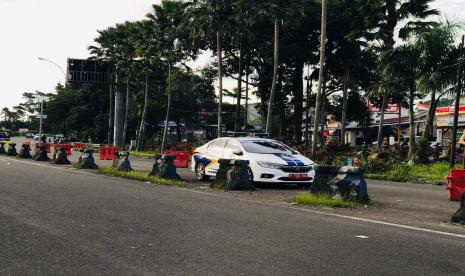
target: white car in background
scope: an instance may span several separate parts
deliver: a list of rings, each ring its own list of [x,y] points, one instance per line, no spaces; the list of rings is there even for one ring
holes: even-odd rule
[[[195,173],[197,179],[201,181],[206,180],[211,176],[215,176],[219,168],[218,159],[232,159],[249,160],[249,165],[248,169],[250,180],[253,182],[298,184],[301,187],[309,187],[313,181],[315,176],[314,167],[315,163],[303,155],[280,142],[271,139],[252,137],[227,137],[215,139],[196,149],[192,157],[191,168]]]

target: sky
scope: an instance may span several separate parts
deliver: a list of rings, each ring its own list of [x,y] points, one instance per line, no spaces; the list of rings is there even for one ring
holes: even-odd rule
[[[97,31],[127,20],[132,21],[143,18],[151,9],[151,5],[161,1],[155,0],[0,0],[0,109],[4,107],[11,107],[20,103],[22,93],[36,91],[53,92],[57,82],[64,82],[64,77],[59,68],[52,64],[38,59],[40,57],[53,61],[66,70],[66,58],[88,58],[88,52],[87,47],[93,44],[93,40],[97,35]],[[440,10],[447,18],[456,19],[465,19],[465,0],[436,0],[431,6]],[[196,65],[201,66],[208,60],[208,55],[204,55]],[[225,80],[225,87],[230,89],[233,85],[232,80]]]

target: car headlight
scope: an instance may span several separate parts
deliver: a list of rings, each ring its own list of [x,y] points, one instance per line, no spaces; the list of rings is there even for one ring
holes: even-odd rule
[[[279,169],[283,167],[284,165],[273,163],[257,161],[258,164],[262,167],[272,169]]]

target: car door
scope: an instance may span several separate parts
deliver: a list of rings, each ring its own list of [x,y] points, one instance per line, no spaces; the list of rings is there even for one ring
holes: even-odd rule
[[[220,138],[211,142],[211,145],[209,146],[207,151],[210,158],[210,163],[206,166],[206,170],[207,174],[216,174],[219,168],[218,159],[222,158],[225,145],[228,139],[224,138]]]
[[[241,151],[239,145],[239,144],[236,139],[228,138],[223,153],[222,158],[227,159],[240,159],[238,155],[234,154],[234,152]]]

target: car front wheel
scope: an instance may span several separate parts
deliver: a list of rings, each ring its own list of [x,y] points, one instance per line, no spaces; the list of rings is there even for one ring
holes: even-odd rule
[[[205,181],[209,179],[210,177],[206,175],[205,170],[205,165],[201,163],[197,163],[195,167],[196,180],[197,179],[199,181]]]
[[[252,185],[254,184],[254,178],[252,170],[250,167],[247,167],[247,171],[249,180]]]

